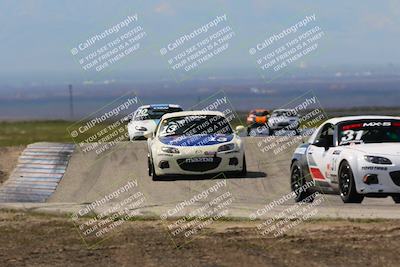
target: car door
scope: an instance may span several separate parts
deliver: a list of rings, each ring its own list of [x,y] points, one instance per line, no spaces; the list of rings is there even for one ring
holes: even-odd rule
[[[307,159],[310,173],[313,180],[320,182],[331,182],[332,166],[331,166],[333,151],[334,153],[334,141],[333,143],[334,135],[334,127],[331,123],[327,123],[322,127],[320,131],[317,135],[314,141],[309,147],[307,151]]]

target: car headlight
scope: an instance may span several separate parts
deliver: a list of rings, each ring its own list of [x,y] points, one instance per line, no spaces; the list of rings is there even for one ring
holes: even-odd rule
[[[171,147],[163,147],[160,149],[164,152],[168,153],[179,154],[180,152],[177,148]]]
[[[388,158],[376,156],[370,156],[366,155],[365,157],[364,155],[364,159],[368,162],[372,163],[377,164],[389,165],[393,163],[388,159]]]
[[[138,131],[147,131],[147,128],[142,126],[135,126],[135,129]]]
[[[233,143],[229,144],[223,145],[218,148],[218,152],[222,152],[232,150],[235,148],[235,145]]]

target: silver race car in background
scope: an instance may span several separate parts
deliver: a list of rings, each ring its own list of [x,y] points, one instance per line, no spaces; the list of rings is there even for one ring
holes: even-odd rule
[[[300,134],[298,130],[300,126],[299,117],[297,113],[293,110],[289,109],[278,109],[273,111],[269,118],[267,123],[269,131],[269,134],[272,135],[278,131],[282,130],[287,131],[296,131],[296,134]]]
[[[400,117],[378,116],[354,116],[350,117],[334,118],[327,121],[318,128],[306,144],[300,145],[294,153],[291,164],[291,188],[296,194],[296,201],[312,201],[311,195],[316,191],[324,193],[340,194],[342,200],[346,203],[361,203],[365,197],[392,197],[395,203],[400,203]],[[310,187],[304,185],[312,183]]]

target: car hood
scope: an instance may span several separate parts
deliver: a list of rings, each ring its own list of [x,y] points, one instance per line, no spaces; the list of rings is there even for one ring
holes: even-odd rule
[[[354,150],[370,155],[381,155],[396,156],[400,156],[400,143],[377,143],[373,144],[360,144],[348,146],[348,149]]]
[[[185,135],[177,136],[173,136],[159,137],[160,142],[167,145],[178,146],[204,146],[220,144],[232,141],[232,140],[234,136],[233,134],[215,134],[211,135],[199,135],[183,136]]]

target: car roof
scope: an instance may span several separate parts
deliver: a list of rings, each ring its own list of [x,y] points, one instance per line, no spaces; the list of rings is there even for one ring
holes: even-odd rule
[[[400,120],[400,117],[390,116],[385,116],[369,115],[366,115],[362,116],[350,116],[338,117],[327,120],[325,123],[330,123],[335,125],[342,122],[351,121],[363,120],[384,119],[382,120],[388,119],[386,120],[393,119]]]
[[[273,112],[284,112],[293,111],[293,109],[277,109],[273,110]]]
[[[249,112],[265,112],[265,111],[269,112],[269,110],[268,109],[256,108],[258,109],[253,109]]]
[[[225,117],[225,116],[222,112],[216,111],[202,111],[199,110],[195,111],[185,111],[168,113],[163,115],[161,119],[165,119],[175,117],[191,116],[206,115],[221,116]]]
[[[175,104],[151,104],[147,105],[144,105],[139,107],[139,109],[146,108],[164,107],[175,108],[182,108],[179,105]]]

